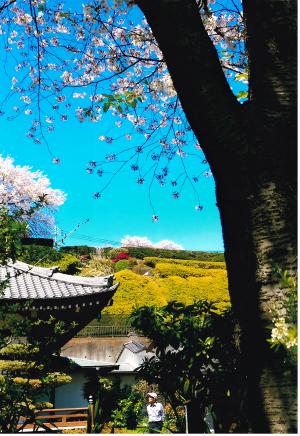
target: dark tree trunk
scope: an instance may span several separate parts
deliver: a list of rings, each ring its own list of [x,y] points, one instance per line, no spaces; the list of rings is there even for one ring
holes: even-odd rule
[[[206,425],[204,419],[204,415],[205,411],[202,403],[198,400],[195,399],[187,403],[187,419],[188,433],[194,434],[205,433],[206,433]]]
[[[149,23],[162,51],[183,108],[193,130],[200,142],[213,172],[216,184],[217,203],[220,211],[231,300],[241,328],[241,342],[245,380],[246,402],[249,431],[261,433],[284,433],[297,431],[296,391],[295,374],[272,354],[266,341],[266,325],[270,320],[268,302],[275,297],[280,298],[282,292],[272,274],[272,268],[276,265],[294,275],[296,271],[297,186],[296,179],[297,146],[296,127],[297,58],[296,41],[296,0],[243,0],[247,30],[246,44],[249,55],[250,83],[250,98],[246,105],[238,104],[229,87],[220,66],[217,54],[203,26],[195,0],[137,0]]]

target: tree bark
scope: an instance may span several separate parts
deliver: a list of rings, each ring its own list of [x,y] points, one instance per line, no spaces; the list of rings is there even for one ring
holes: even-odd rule
[[[247,104],[239,105],[230,90],[221,68],[216,51],[205,30],[195,0],[137,0],[138,4],[144,13],[162,51],[178,95],[188,120],[204,151],[213,173],[216,184],[216,193],[222,226],[230,294],[233,308],[240,324],[247,413],[249,431],[261,433],[284,433],[297,432],[296,392],[295,374],[292,369],[285,367],[270,350],[266,340],[266,326],[270,320],[268,305],[271,298],[282,298],[282,292],[272,274],[272,267],[276,265],[295,276],[296,270],[297,198],[296,167],[297,157],[296,118],[297,109],[296,102],[297,85],[296,64],[296,2],[292,0],[244,0],[247,30],[246,43],[249,55],[250,81],[250,97]]]

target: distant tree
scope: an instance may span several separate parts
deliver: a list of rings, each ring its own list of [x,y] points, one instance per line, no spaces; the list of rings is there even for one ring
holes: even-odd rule
[[[154,244],[146,237],[134,236],[130,236],[128,235],[123,238],[122,237],[121,243],[123,247],[146,247],[159,248],[169,250],[182,250],[182,246],[172,241],[168,240],[162,240]]]
[[[13,214],[16,219],[28,222],[28,231],[30,235],[41,236],[47,236],[52,235],[54,226],[53,212],[56,207],[63,204],[66,197],[64,193],[57,189],[50,188],[50,180],[40,171],[32,171],[29,166],[14,165],[14,160],[10,157],[3,158],[0,154],[0,208],[6,208],[9,214]]]

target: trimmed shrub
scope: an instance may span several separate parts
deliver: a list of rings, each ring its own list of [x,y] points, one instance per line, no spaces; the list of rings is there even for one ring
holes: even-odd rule
[[[58,262],[62,256],[60,252],[51,247],[35,245],[30,245],[26,246],[23,246],[21,255],[18,260],[31,264],[39,264],[40,266],[40,261],[44,262]]]
[[[209,269],[226,269],[226,267],[225,262],[219,262],[191,260],[186,260],[167,258],[162,260],[162,258],[158,257],[145,257],[144,260],[145,264],[154,268],[157,263],[172,264],[190,267]]]
[[[129,261],[127,260],[120,260],[116,262],[114,266],[115,271],[120,271],[125,269],[129,269]]]
[[[60,272],[67,274],[73,275],[79,272],[80,270],[80,262],[78,258],[70,254],[63,254],[61,258],[58,262],[54,264],[59,267]],[[49,267],[55,265],[52,263],[54,262],[43,262],[39,264],[42,266]]]
[[[203,261],[224,262],[224,253],[216,252],[204,252],[200,251],[180,250],[171,250],[154,248],[146,247],[126,247],[128,252],[129,256],[135,257],[139,259],[143,259],[146,257],[150,257],[171,258],[175,259],[198,260]]]
[[[217,269],[208,269],[197,267],[188,266],[176,264],[169,263],[165,263],[161,262],[162,263],[157,263],[154,271],[158,273],[161,277],[176,276],[174,275],[185,278],[193,276],[194,277],[202,277],[209,276],[213,277],[221,271],[224,275],[225,270]]]
[[[124,270],[115,274],[116,280],[120,285],[116,293],[113,298],[113,306],[104,309],[103,313],[108,313],[114,315],[128,315],[136,307],[155,305],[162,306],[173,299],[187,304],[191,304],[195,301],[200,300],[207,300],[216,303],[216,307],[221,311],[230,306],[230,300],[227,285],[227,275],[226,270],[219,269],[217,270],[204,270],[205,273],[210,272],[213,274],[209,275],[189,277],[185,278],[174,275],[163,278],[157,278],[139,275],[129,270]]]
[[[135,307],[138,307],[146,305],[156,305],[161,306],[165,305],[168,301],[157,285],[156,281],[152,278],[147,276],[143,276],[136,274],[130,270],[123,270],[115,274],[116,280],[120,285],[113,298],[113,305],[104,309],[102,313],[108,313],[116,315],[129,315]]]
[[[62,258],[59,262],[58,265],[62,273],[73,275],[79,272],[80,262],[78,258],[73,255],[69,254],[64,254]]]
[[[85,245],[84,245],[80,246],[65,246],[60,248],[60,252],[62,253],[66,253],[71,254],[78,256],[90,256],[96,254],[96,249],[97,248]]]

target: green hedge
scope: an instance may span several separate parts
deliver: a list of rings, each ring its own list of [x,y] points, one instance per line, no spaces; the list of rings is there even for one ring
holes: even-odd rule
[[[160,262],[156,264],[154,271],[158,273],[160,277],[177,276],[185,278],[190,277],[206,277],[204,276],[216,277],[220,275],[226,275],[226,269],[211,269],[196,267],[187,266],[176,264]]]
[[[225,262],[208,261],[188,260],[183,260],[170,258],[166,258],[162,260],[162,258],[158,257],[146,257],[145,256],[144,261],[147,265],[154,267],[159,263],[170,264],[174,264],[180,266],[208,269],[226,269],[226,267]]]
[[[214,252],[191,251],[189,250],[170,250],[154,248],[146,247],[127,247],[128,254],[133,257],[140,259],[144,259],[146,257],[150,257],[171,258],[175,259],[196,260],[207,261],[224,262],[224,253]]]
[[[62,253],[66,253],[73,254],[78,256],[85,255],[91,255],[96,254],[96,249],[97,248],[85,245],[83,245],[81,246],[65,246],[60,248],[60,252]]]
[[[54,249],[50,247],[33,245],[28,245],[30,246],[23,247],[21,255],[18,259],[29,264],[47,267],[58,266],[61,272],[67,274],[73,275],[79,272],[80,261],[77,257],[71,254],[63,253]]]
[[[29,264],[34,264],[39,263],[42,259],[42,262],[58,262],[62,257],[61,253],[51,247],[35,245],[22,246],[22,253],[18,259]]]
[[[119,261],[114,264],[114,268],[116,272],[126,269],[129,269],[130,263],[129,265],[129,261],[124,259]]]

